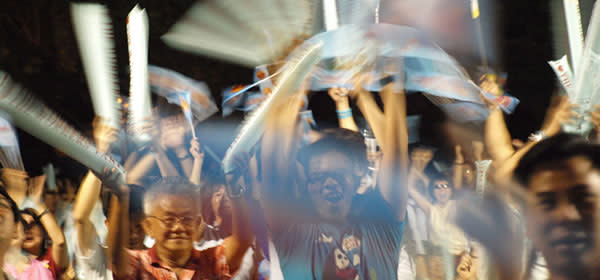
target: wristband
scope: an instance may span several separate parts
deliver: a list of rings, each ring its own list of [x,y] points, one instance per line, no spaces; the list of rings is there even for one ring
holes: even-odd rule
[[[338,116],[339,119],[343,119],[352,117],[352,109],[350,108],[343,110],[336,110],[336,112]]]
[[[43,215],[47,214],[48,212],[49,214],[49,208],[47,208],[41,212],[37,217],[39,219],[41,219]]]

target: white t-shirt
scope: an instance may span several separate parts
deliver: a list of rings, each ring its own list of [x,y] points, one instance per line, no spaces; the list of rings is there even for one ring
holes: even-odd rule
[[[107,257],[105,253],[104,247],[101,243],[100,238],[96,235],[94,246],[90,250],[87,256],[82,253],[77,241],[75,244],[75,271],[78,279],[85,280],[113,280],[112,272],[108,269],[106,261]],[[77,238],[77,231],[74,231],[74,238]]]
[[[451,200],[443,206],[433,204],[431,208],[430,219],[431,230],[430,235],[431,242],[435,245],[441,246],[447,249],[450,254],[458,255],[467,249],[468,243],[465,234],[455,225],[453,221],[456,215],[456,200]]]
[[[102,205],[100,200],[98,200],[95,205],[91,213],[89,218],[94,228],[95,232],[94,231],[95,238],[93,246],[86,256],[79,247],[78,232],[74,225],[69,238],[71,241],[69,245],[73,246],[74,263],[74,267],[77,279],[84,280],[112,280],[113,276],[107,265],[107,257],[105,253],[105,248],[104,241],[107,234],[107,229],[104,222],[105,218],[102,209]]]

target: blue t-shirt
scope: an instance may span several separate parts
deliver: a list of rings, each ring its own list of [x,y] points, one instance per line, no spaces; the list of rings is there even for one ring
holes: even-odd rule
[[[374,191],[368,194],[357,196],[352,203],[353,210],[347,224],[343,226],[320,223],[303,223],[293,224],[273,234],[273,240],[278,254],[283,275],[286,280],[303,279],[341,279],[345,280],[366,279],[396,279],[401,241],[405,222],[398,221],[392,213],[389,206],[378,192]]]

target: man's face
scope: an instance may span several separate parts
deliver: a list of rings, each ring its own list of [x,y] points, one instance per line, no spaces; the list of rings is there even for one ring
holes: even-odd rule
[[[16,232],[16,224],[14,219],[14,215],[9,202],[4,196],[0,196],[0,242],[8,242],[9,245],[11,241],[15,236]]]
[[[155,200],[155,204],[151,214],[145,221],[145,225],[149,235],[156,240],[156,245],[167,251],[181,251],[192,250],[193,246],[193,238],[201,220],[196,207],[194,198],[181,195],[162,194]]]
[[[591,265],[590,260],[594,258],[592,255],[595,249],[593,235],[595,223],[594,218],[600,192],[600,170],[593,168],[589,160],[581,156],[575,156],[564,162],[564,166],[537,171],[531,177],[528,183],[528,188],[532,193],[526,204],[526,220],[529,234],[536,247],[542,251],[551,269],[559,271],[580,270]]]
[[[359,182],[355,182],[353,174],[353,164],[351,159],[338,152],[329,152],[311,158],[309,165],[307,187],[310,198],[320,217],[325,220],[331,222],[344,222],[349,212],[353,196],[358,188]]]

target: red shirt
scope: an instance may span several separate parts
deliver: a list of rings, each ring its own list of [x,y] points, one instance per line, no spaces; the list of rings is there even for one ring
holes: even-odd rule
[[[46,252],[46,254],[37,258],[37,260],[41,262],[51,271],[53,276],[54,276],[54,279],[59,279],[61,276],[63,271],[60,270],[57,265],[53,258],[52,253],[52,247],[49,247]]]
[[[222,245],[217,247],[200,251],[194,250],[190,258],[182,271],[180,280],[201,280],[210,279],[227,280],[231,278],[225,254],[225,249]],[[114,277],[117,279],[165,280],[173,280],[178,279],[176,274],[169,267],[162,264],[156,254],[155,246],[148,250],[128,250],[129,254],[129,270],[125,277],[121,278]]]

